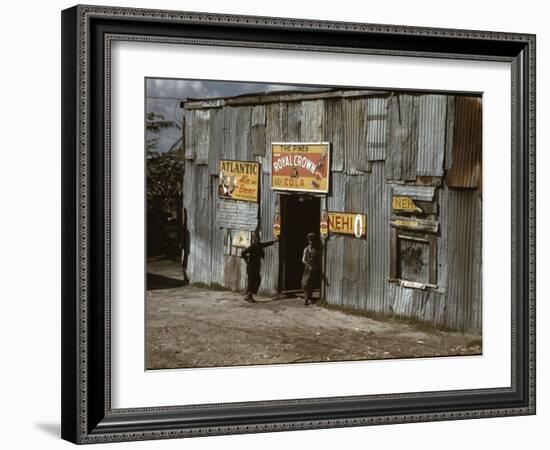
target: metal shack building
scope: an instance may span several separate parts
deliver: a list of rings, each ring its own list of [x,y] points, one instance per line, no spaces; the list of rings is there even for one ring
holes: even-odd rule
[[[280,217],[281,237],[279,244],[265,249],[260,292],[266,294],[298,289],[302,268],[301,257],[307,232],[319,232],[319,224],[324,211],[361,213],[367,215],[366,237],[331,233],[323,241],[324,279],[321,294],[326,302],[343,307],[414,318],[432,325],[480,333],[482,323],[481,273],[482,206],[481,183],[481,97],[473,95],[361,90],[326,90],[315,92],[283,92],[181,102],[184,109],[184,146],[185,150],[184,205],[188,253],[187,273],[192,283],[216,284],[235,290],[244,290],[246,281],[245,264],[239,256],[241,249],[233,245],[235,236],[258,230],[263,241],[273,239],[274,216]],[[325,195],[279,191],[271,189],[271,142],[318,142],[330,142],[330,191]],[[218,197],[219,159],[260,162],[261,166],[258,202],[227,200]]]

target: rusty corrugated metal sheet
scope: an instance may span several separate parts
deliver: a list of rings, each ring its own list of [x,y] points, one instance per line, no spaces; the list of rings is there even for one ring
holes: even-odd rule
[[[344,170],[345,166],[344,139],[342,120],[342,103],[341,99],[327,99],[325,102],[325,113],[323,129],[324,128],[323,140],[331,142],[331,168],[333,172],[340,172]]]
[[[366,117],[367,125],[366,154],[369,161],[384,161],[386,156],[387,113],[388,101],[387,97],[372,97],[367,99],[367,113]]]
[[[443,176],[444,172],[443,168],[443,164],[445,152],[445,131],[447,104],[447,95],[423,95],[419,97],[418,116],[418,151],[416,169],[417,176]]]
[[[447,184],[452,187],[475,188],[480,186],[482,163],[482,107],[481,98],[461,96],[455,98],[455,109],[453,133],[453,143],[450,151],[452,163],[447,173]]]

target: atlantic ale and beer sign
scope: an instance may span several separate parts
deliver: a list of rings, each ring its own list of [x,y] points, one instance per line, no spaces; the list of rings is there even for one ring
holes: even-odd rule
[[[220,160],[219,173],[218,193],[220,198],[256,202],[258,201],[259,174],[260,170],[259,163],[247,161],[225,160]]]
[[[314,143],[306,142],[304,143],[272,143],[272,153],[271,188],[277,190],[329,193],[330,142],[318,142]]]

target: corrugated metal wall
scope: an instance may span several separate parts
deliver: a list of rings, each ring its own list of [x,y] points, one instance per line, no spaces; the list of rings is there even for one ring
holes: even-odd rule
[[[257,160],[262,166],[258,220],[262,241],[272,239],[273,219],[278,206],[278,194],[270,188],[271,142],[327,141],[331,143],[331,188],[326,200],[326,210],[367,213],[367,236],[363,239],[333,234],[326,240],[325,253],[326,278],[325,295],[327,302],[348,307],[415,318],[439,326],[480,332],[482,324],[481,291],[481,98],[463,96],[365,91],[365,95],[329,96],[323,98],[267,102],[263,104],[224,105],[222,101],[212,108],[185,109],[185,151],[186,163],[184,205],[188,215],[188,229],[191,237],[188,275],[192,282],[217,283],[238,291],[245,288],[245,271],[238,250],[228,248],[231,229],[217,227],[217,179],[219,159]],[[409,289],[389,280],[391,230],[390,225],[392,187],[430,185],[436,187],[438,232],[437,243],[437,288]],[[267,248],[262,268],[261,293],[272,294],[277,291],[279,269],[278,246]]]

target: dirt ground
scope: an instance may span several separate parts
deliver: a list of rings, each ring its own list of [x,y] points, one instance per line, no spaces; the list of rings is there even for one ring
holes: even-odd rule
[[[481,354],[481,336],[477,335],[444,331],[394,319],[375,319],[315,305],[304,307],[301,297],[276,299],[258,296],[255,303],[244,302],[242,293],[183,285],[179,264],[166,260],[148,262],[148,289],[146,297],[146,365],[148,369],[208,367],[286,363],[405,358]]]

